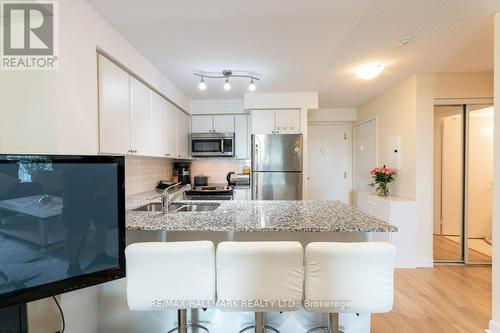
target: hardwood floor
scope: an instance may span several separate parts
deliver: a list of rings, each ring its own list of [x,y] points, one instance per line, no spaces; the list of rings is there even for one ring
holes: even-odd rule
[[[458,259],[460,255],[460,251],[459,244],[447,238],[438,235],[434,235],[433,242],[434,255],[434,259],[439,260],[454,260]],[[483,254],[474,250],[469,247],[469,257],[471,261],[476,262],[491,262],[491,257]]]
[[[372,319],[372,332],[380,333],[395,332],[408,332],[455,333],[460,332],[467,333],[484,332],[491,318],[491,267],[478,267],[451,265],[439,265],[432,268],[406,269],[397,269],[395,275],[395,297],[394,310],[387,314],[373,314]]]

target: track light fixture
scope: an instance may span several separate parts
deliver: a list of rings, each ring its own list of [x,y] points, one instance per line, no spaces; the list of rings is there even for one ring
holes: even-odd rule
[[[205,90],[207,87],[205,79],[226,79],[223,86],[225,91],[230,91],[232,87],[229,81],[229,78],[248,78],[251,80],[249,85],[248,90],[252,92],[256,90],[255,80],[260,80],[259,75],[255,73],[251,72],[239,71],[225,70],[221,72],[209,72],[195,71],[193,74],[200,77],[200,82],[198,86],[200,90]]]

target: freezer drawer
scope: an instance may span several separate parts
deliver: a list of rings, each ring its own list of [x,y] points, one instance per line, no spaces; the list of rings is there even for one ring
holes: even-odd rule
[[[298,172],[252,172],[252,200],[302,200],[302,173]]]

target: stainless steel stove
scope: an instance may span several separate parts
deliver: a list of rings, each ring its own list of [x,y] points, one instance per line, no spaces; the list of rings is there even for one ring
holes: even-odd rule
[[[226,185],[216,184],[210,184],[207,186],[195,186],[190,190],[185,192],[187,200],[233,200],[233,194],[234,188]]]

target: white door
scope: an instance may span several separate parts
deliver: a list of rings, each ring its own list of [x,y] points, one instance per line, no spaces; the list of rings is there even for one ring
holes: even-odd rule
[[[176,110],[177,116],[176,115],[177,123],[177,144],[178,142],[177,151],[177,157],[182,158],[188,158],[189,152],[188,142],[189,124],[189,116],[180,110],[178,109]]]
[[[276,133],[286,134],[291,133],[300,133],[300,110],[296,109],[290,110],[276,110]]]
[[[318,200],[339,200],[349,204],[348,169],[348,157],[349,151],[347,137],[347,128],[345,124],[321,124],[308,126],[308,173],[308,198]]]
[[[178,153],[177,152],[177,109],[171,103],[167,102],[167,107],[165,127],[166,128],[165,133],[165,157],[177,157]]]
[[[369,184],[373,183],[373,179],[371,178],[370,171],[377,166],[377,145],[376,120],[373,119],[354,126],[354,143],[353,147],[354,151],[354,177],[355,193],[360,192],[371,192],[374,188],[368,185]],[[354,196],[354,200],[356,201],[356,196]]]
[[[250,137],[249,139],[248,124],[248,115],[235,115],[235,157],[238,159],[250,159],[249,148],[249,143]]]
[[[165,146],[165,127],[167,108],[167,101],[161,96],[155,92],[151,90],[151,155],[160,157],[164,156]]]
[[[99,55],[98,62],[99,60],[99,151],[105,153],[113,153],[126,154],[130,149],[130,100],[129,75],[105,57]]]
[[[214,131],[219,133],[230,132],[235,132],[235,117],[232,115],[214,115],[213,118],[213,129]]]
[[[148,155],[150,152],[151,128],[151,104],[150,89],[135,78],[131,77],[130,82],[131,99],[130,106],[131,136],[131,148],[135,154],[144,155]]]
[[[213,126],[213,120],[212,116],[208,115],[198,115],[194,116],[194,114],[191,118],[191,132],[194,133],[207,133],[212,132]]]
[[[275,133],[275,110],[251,110],[251,120],[252,134],[271,134]]]

